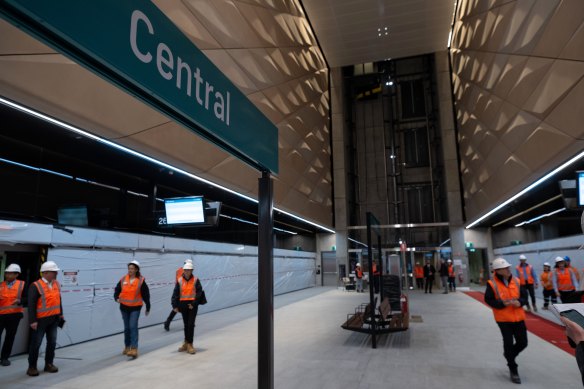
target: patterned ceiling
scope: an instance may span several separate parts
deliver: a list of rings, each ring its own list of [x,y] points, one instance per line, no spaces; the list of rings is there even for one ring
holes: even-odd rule
[[[577,153],[584,149],[584,112],[581,108],[584,95],[584,2],[552,0],[540,1],[485,1],[469,0],[460,2],[460,8],[454,31],[451,50],[457,119],[459,124],[459,142],[463,185],[467,216],[470,221],[505,200]]]
[[[332,226],[332,189],[329,115],[328,68],[298,1],[291,0],[157,0],[153,1],[208,57],[278,128],[280,174],[275,178],[274,193],[276,206],[327,226]],[[256,198],[258,172],[147,106],[5,22],[0,21],[0,94],[152,156]]]

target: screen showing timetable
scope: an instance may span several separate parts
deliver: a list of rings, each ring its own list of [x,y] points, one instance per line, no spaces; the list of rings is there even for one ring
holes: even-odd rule
[[[584,207],[584,171],[577,171],[577,194],[578,206],[580,207]]]
[[[190,224],[205,223],[204,202],[203,197],[186,197],[180,198],[165,199],[166,222],[168,225],[175,224]]]

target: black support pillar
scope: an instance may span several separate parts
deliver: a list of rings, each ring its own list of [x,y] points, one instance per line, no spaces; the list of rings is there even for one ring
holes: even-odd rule
[[[258,389],[274,389],[274,362],[273,321],[273,198],[273,191],[272,180],[269,172],[263,171],[259,183],[258,236],[258,351]]]

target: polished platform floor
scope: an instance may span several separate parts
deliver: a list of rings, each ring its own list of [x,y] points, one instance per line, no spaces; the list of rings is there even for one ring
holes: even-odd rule
[[[302,389],[472,388],[518,388],[509,381],[507,368],[502,353],[501,335],[489,308],[459,291],[444,296],[439,290],[430,295],[416,290],[409,292],[411,315],[421,316],[421,322],[412,322],[408,331],[381,336],[377,349],[371,349],[369,335],[343,330],[340,326],[354,307],[367,300],[369,295],[318,287],[275,297],[275,386],[279,389]],[[257,388],[257,303],[251,303],[198,316],[195,334],[196,355],[178,354],[177,349],[183,339],[182,322],[174,321],[169,332],[165,332],[161,325],[140,330],[140,357],[133,361],[121,355],[123,343],[121,334],[85,343],[58,349],[55,363],[61,370],[55,374],[43,373],[38,377],[28,377],[25,373],[27,366],[26,355],[13,357],[11,367],[0,367],[0,388],[18,389],[23,388],[163,388],[176,387],[217,388]],[[525,388],[582,388],[582,380],[574,357],[536,336],[529,334],[529,347],[518,357],[519,371]],[[41,356],[38,367],[44,367]]]

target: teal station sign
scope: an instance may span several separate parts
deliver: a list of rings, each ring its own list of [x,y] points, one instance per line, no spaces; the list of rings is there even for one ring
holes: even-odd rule
[[[113,82],[222,148],[258,169],[278,173],[278,132],[276,127],[206,57],[152,2],[135,0],[108,0],[90,1],[68,0],[51,1],[41,0],[5,0],[0,3],[0,14],[20,28],[29,32],[79,63]]]

